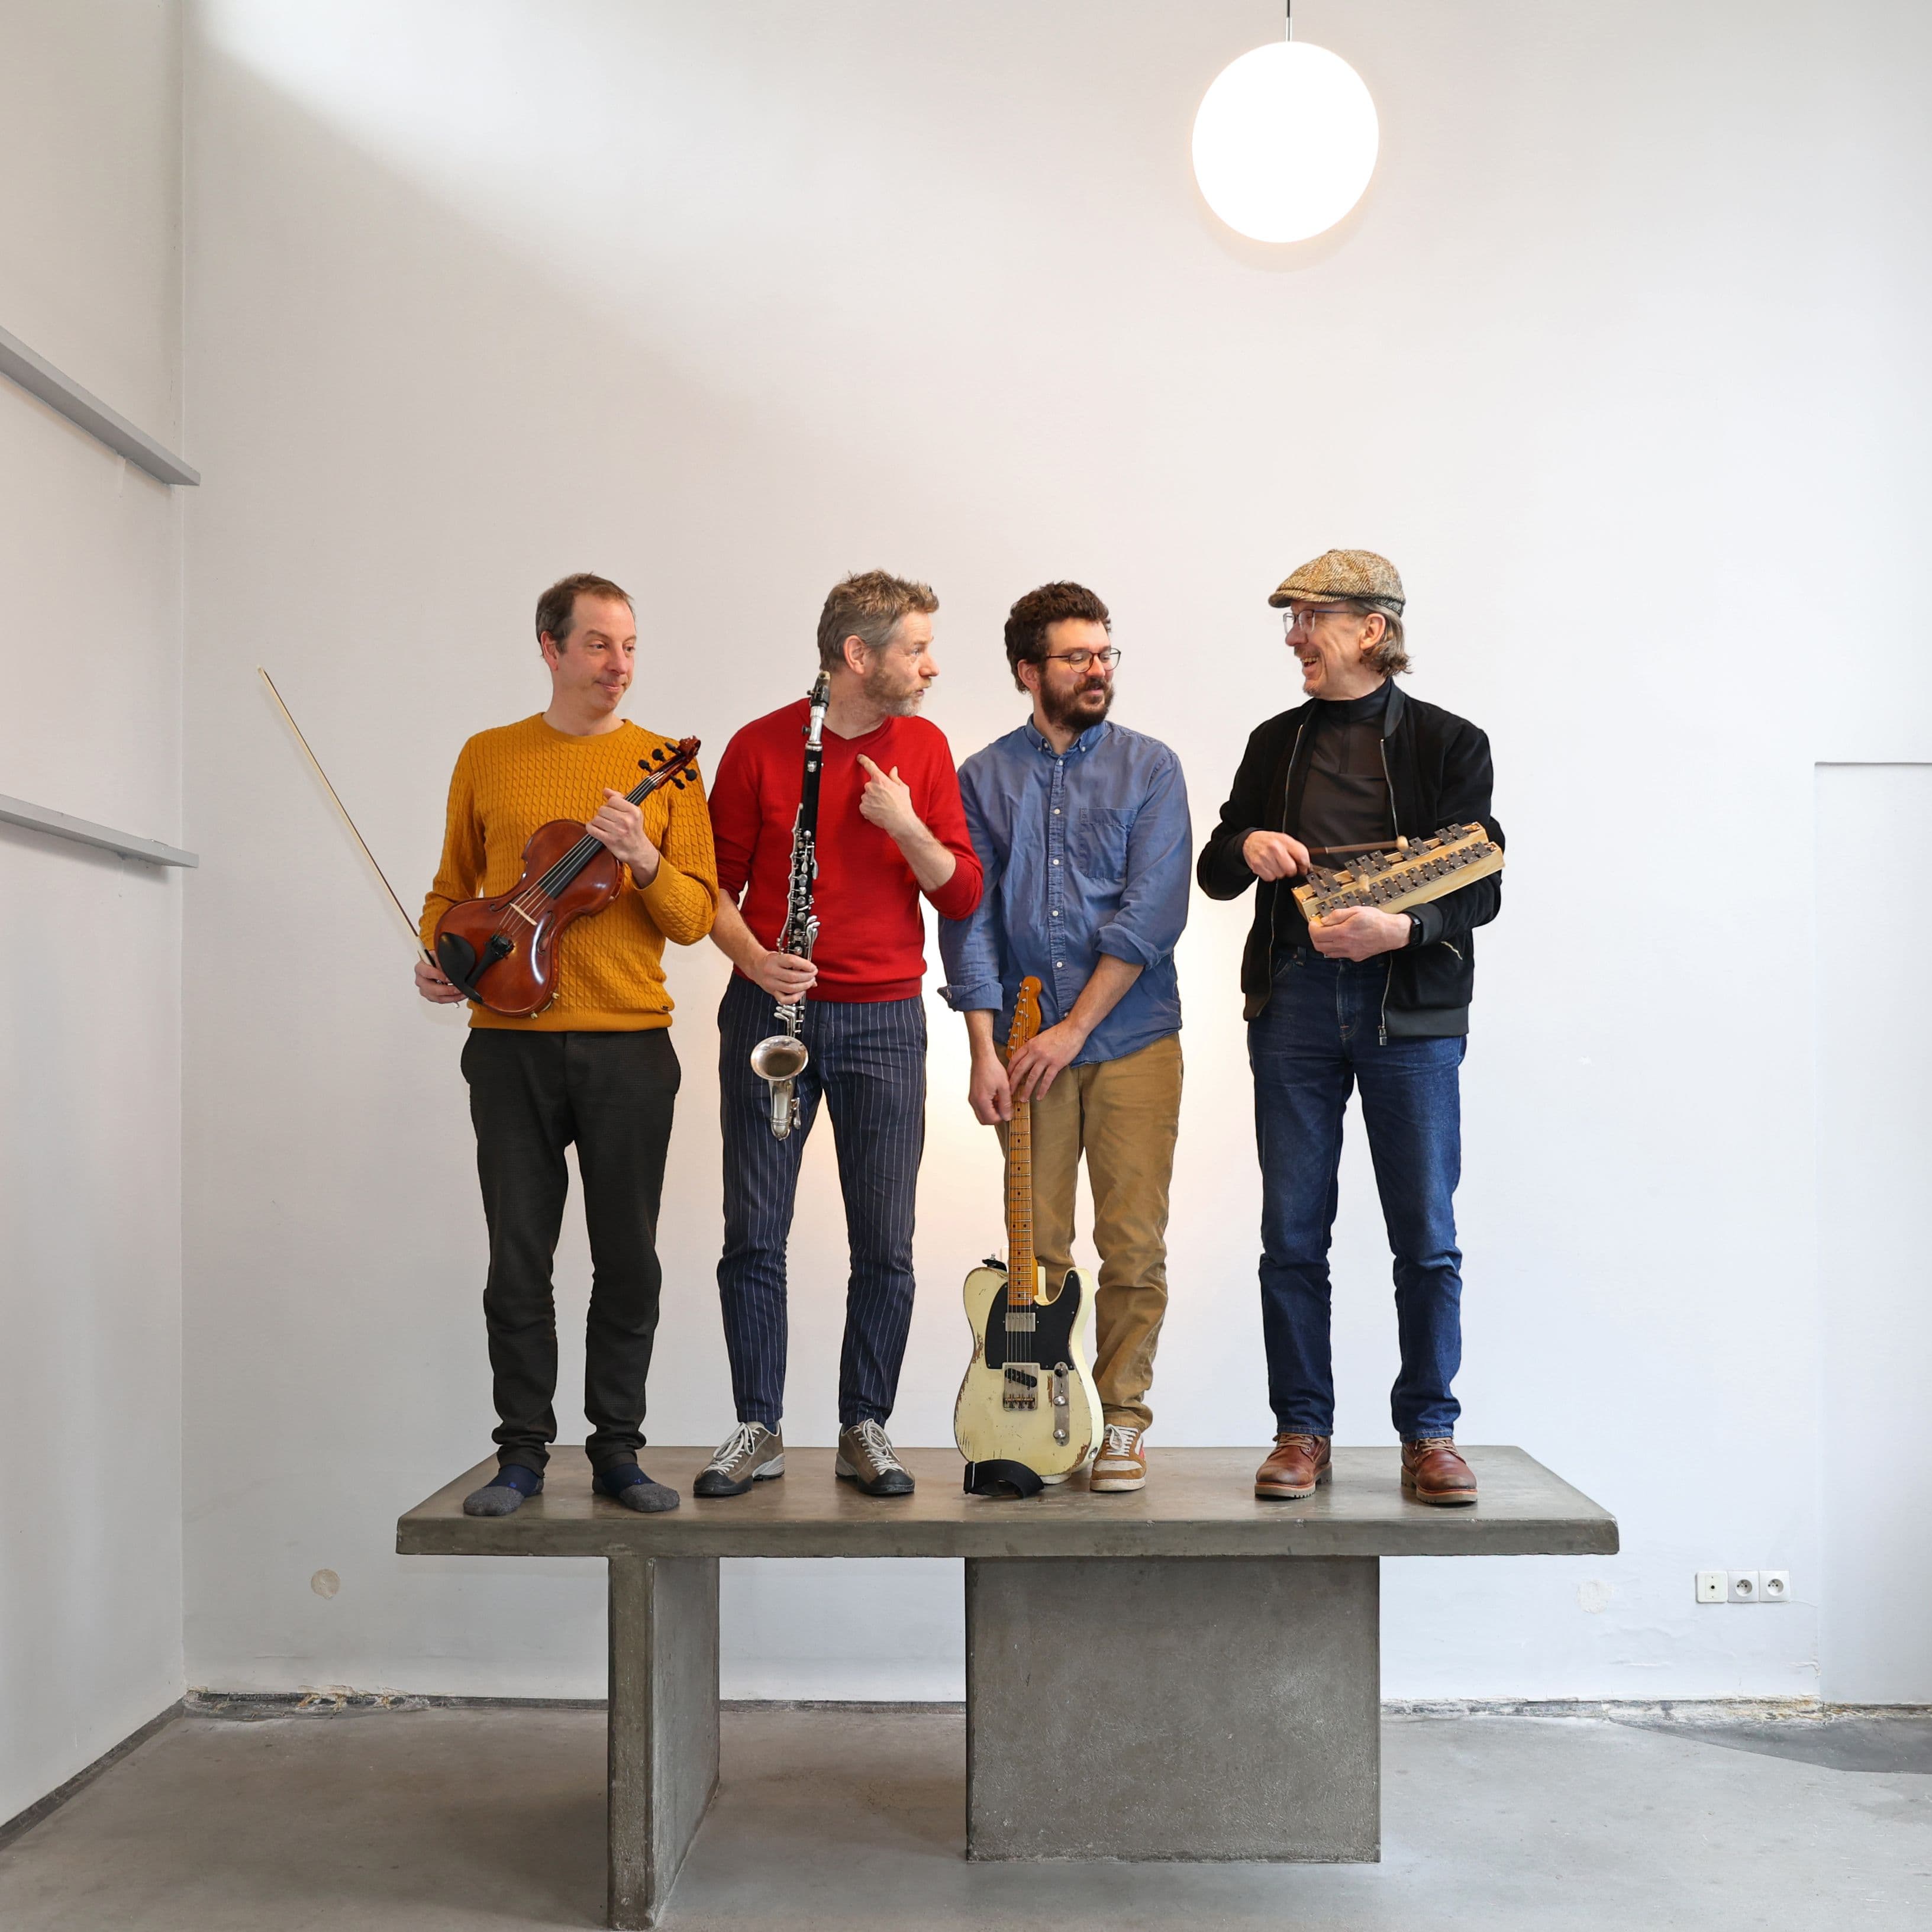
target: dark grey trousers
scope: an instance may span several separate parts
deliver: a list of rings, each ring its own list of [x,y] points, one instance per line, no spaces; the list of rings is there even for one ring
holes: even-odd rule
[[[680,1068],[667,1028],[622,1032],[541,1032],[472,1028],[463,1052],[490,1243],[490,1269],[483,1299],[499,1423],[499,1462],[542,1472],[557,1430],[553,1405],[559,1365],[551,1270],[568,1187],[565,1148],[576,1144],[593,1270],[586,1334],[584,1410],[592,1426],[586,1451],[596,1468],[633,1459],[641,1446],[646,1385],[658,1317],[662,1275],[656,1246],[658,1211]]]

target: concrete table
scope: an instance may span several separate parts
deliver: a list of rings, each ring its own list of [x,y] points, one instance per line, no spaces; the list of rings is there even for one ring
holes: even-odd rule
[[[480,1463],[400,1518],[397,1545],[402,1554],[603,1557],[609,1561],[609,1922],[617,1928],[655,1925],[716,1784],[718,1764],[718,1560],[722,1557],[956,1557],[966,1559],[968,1857],[1372,1861],[1379,1857],[1379,1558],[1614,1552],[1615,1519],[1516,1448],[1466,1448],[1482,1496],[1473,1508],[1429,1508],[1401,1494],[1396,1449],[1336,1449],[1334,1480],[1303,1503],[1262,1502],[1251,1492],[1257,1449],[1154,1449],[1144,1491],[1095,1496],[1078,1480],[1026,1502],[966,1498],[952,1450],[902,1451],[919,1486],[912,1497],[874,1500],[833,1479],[832,1450],[788,1449],[786,1476],[739,1498],[702,1502],[689,1493],[708,1449],[651,1448],[646,1466],[685,1495],[679,1511],[641,1517],[592,1494],[580,1450],[554,1456],[544,1493],[506,1520],[465,1517],[460,1501],[494,1466]],[[1094,1807],[1091,1774],[1107,1765],[1132,1767]],[[1098,1670],[1094,1648],[1104,1630],[1112,1660]]]

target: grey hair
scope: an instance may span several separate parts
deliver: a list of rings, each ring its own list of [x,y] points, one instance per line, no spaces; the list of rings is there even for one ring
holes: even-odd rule
[[[1358,615],[1378,614],[1384,620],[1384,632],[1366,657],[1370,666],[1384,676],[1403,674],[1411,668],[1411,660],[1405,649],[1405,632],[1401,614],[1379,601],[1360,598],[1344,599],[1346,605]]]

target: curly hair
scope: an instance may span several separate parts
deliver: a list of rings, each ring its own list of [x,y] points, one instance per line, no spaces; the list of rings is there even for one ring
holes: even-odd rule
[[[1056,622],[1072,620],[1098,622],[1112,633],[1108,608],[1095,592],[1078,584],[1061,581],[1043,585],[1022,596],[1012,607],[1004,628],[1005,652],[1017,688],[1026,688],[1017,673],[1022,662],[1039,662],[1044,653],[1048,628]]]
[[[879,569],[852,574],[834,586],[824,602],[817,632],[820,668],[829,672],[844,668],[844,644],[848,638],[856,637],[872,651],[884,647],[902,617],[913,613],[931,614],[939,608],[939,601],[928,584],[899,578]]]

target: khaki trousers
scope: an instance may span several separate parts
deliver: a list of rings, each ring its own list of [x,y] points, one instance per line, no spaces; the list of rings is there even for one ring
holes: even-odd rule
[[[1095,1315],[1095,1378],[1106,1421],[1147,1426],[1152,1419],[1145,1398],[1151,1382],[1155,1347],[1167,1304],[1166,1230],[1183,1076],[1183,1059],[1178,1034],[1168,1035],[1120,1059],[1065,1070],[1031,1106],[1035,1233],[1037,1258],[1055,1283],[1072,1265],[1078,1167],[1084,1151],[1094,1205],[1094,1243],[1101,1259]]]

